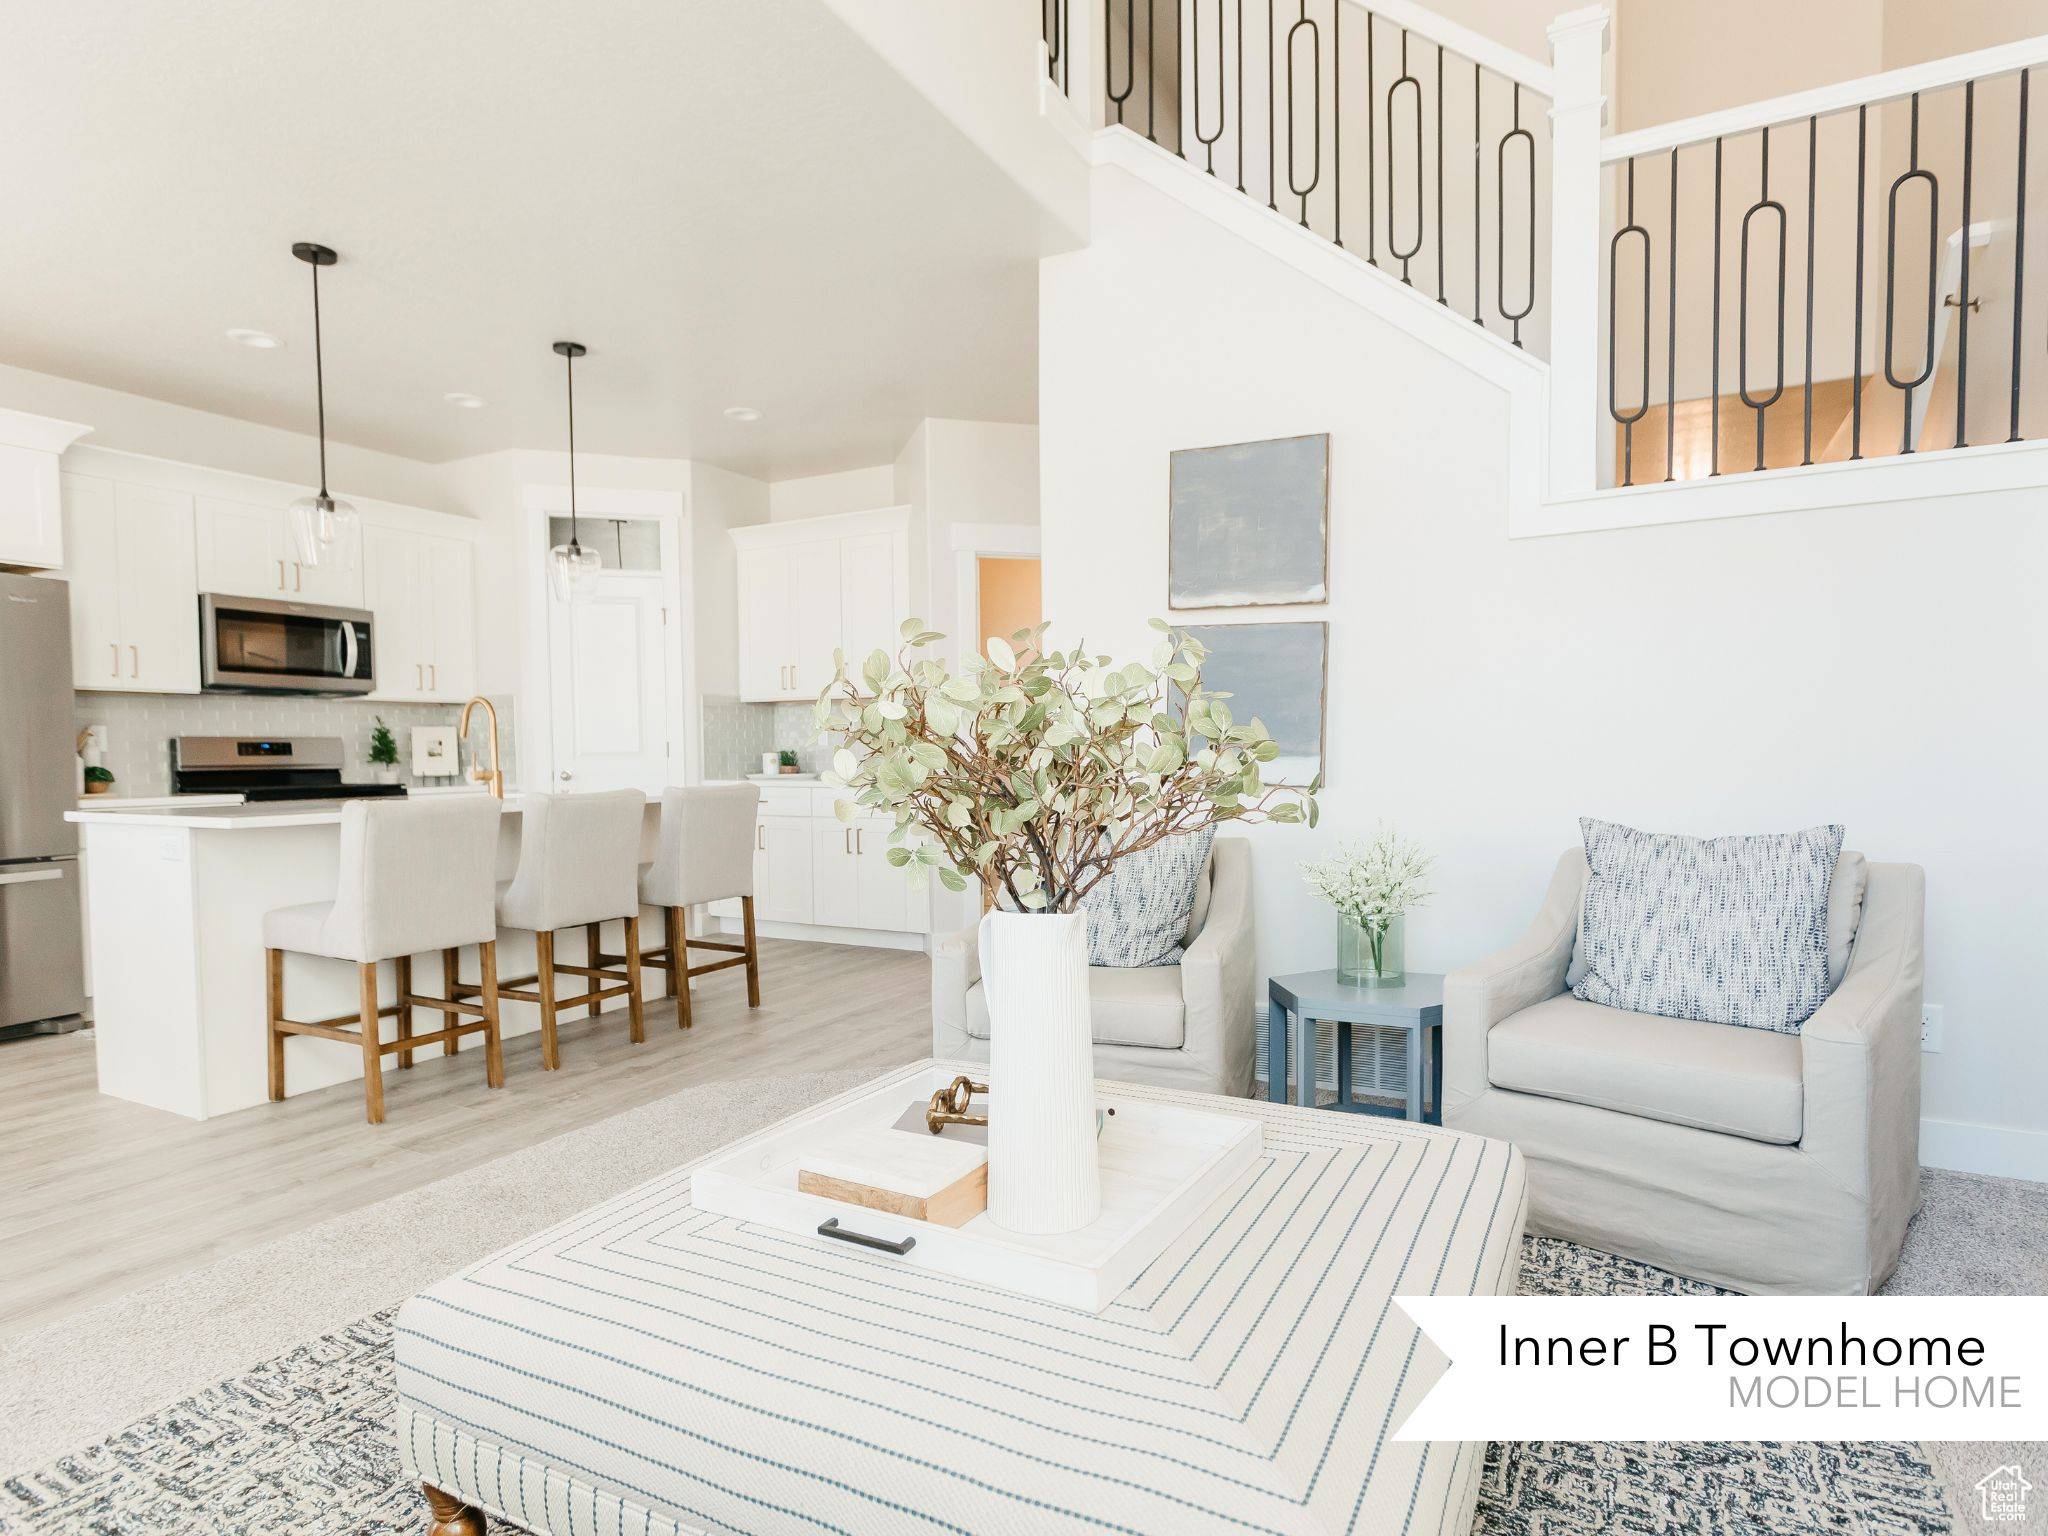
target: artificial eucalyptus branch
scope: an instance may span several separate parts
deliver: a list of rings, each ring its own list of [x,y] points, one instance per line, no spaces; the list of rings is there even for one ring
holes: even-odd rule
[[[986,654],[969,654],[957,673],[926,650],[945,637],[912,618],[902,625],[899,652],[873,651],[852,678],[843,654],[835,653],[835,675],[816,703],[819,736],[840,741],[827,782],[854,792],[837,806],[843,820],[863,810],[894,815],[889,862],[935,872],[950,890],[978,881],[986,901],[1027,911],[1072,912],[1120,859],[1171,836],[1227,821],[1316,822],[1316,782],[1304,789],[1262,784],[1260,766],[1280,754],[1261,721],[1235,722],[1223,693],[1201,687],[1202,644],[1158,619],[1151,663],[1115,667],[1107,656],[1045,650],[1045,625],[987,641]]]

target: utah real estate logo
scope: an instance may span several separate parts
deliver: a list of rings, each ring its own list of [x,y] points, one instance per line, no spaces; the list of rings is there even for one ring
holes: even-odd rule
[[[2026,1496],[2033,1486],[2024,1476],[2018,1464],[1998,1466],[1973,1485],[1980,1494],[1982,1519],[1988,1522],[2018,1522],[2026,1518]]]

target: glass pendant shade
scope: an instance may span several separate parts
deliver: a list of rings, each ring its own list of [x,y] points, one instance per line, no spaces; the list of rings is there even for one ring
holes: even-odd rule
[[[550,585],[558,601],[569,601],[589,589],[601,565],[600,557],[595,550],[583,547],[573,539],[570,543],[556,546],[550,551],[549,564]]]
[[[289,507],[293,536],[299,560],[304,566],[346,571],[354,568],[359,538],[359,521],[356,509],[349,502],[321,493],[296,499]]]

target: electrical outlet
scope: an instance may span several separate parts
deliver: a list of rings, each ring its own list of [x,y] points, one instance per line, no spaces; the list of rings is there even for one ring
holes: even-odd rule
[[[1943,1049],[1943,1006],[1936,1004],[1923,1004],[1921,1034],[1921,1048],[1924,1053],[1940,1053]]]

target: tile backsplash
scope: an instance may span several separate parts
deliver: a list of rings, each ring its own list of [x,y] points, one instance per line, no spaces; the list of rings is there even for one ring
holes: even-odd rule
[[[828,745],[814,742],[813,706],[808,702],[748,703],[729,697],[705,697],[702,712],[703,775],[706,780],[734,779],[761,771],[761,756],[769,751],[796,750],[801,770],[816,773],[829,768],[831,751]]]
[[[454,783],[454,779],[410,780],[410,726],[456,725],[461,707],[447,704],[374,703],[355,699],[214,693],[171,695],[77,692],[74,715],[78,729],[99,726],[102,737],[102,763],[115,773],[114,794],[142,798],[171,793],[170,739],[182,735],[254,736],[267,735],[333,736],[343,740],[344,780],[365,782],[374,776],[368,757],[371,730],[380,715],[398,738],[400,769],[410,783]],[[499,712],[502,762],[509,782],[516,783],[511,700],[492,699]],[[481,712],[474,723],[473,742],[481,749],[484,740]],[[468,741],[461,752],[465,768],[471,760]]]

